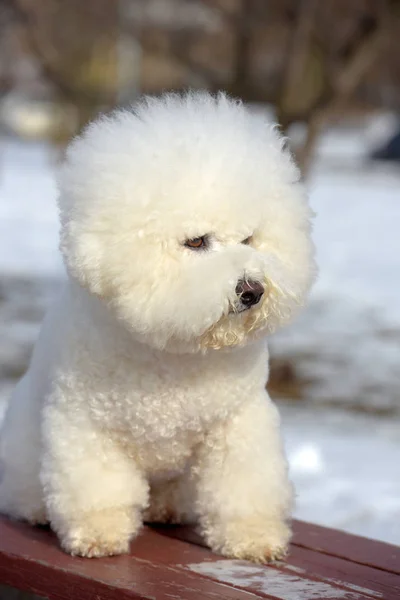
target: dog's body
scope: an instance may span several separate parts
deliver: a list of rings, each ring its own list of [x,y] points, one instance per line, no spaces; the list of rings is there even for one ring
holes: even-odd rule
[[[0,511],[36,523],[51,522],[66,551],[84,556],[99,556],[124,552],[144,521],[197,522],[211,547],[222,554],[260,561],[284,556],[290,535],[291,489],[280,439],[279,417],[266,392],[268,354],[264,335],[285,321],[310,288],[314,267],[309,231],[310,213],[294,168],[276,133],[267,128],[263,141],[253,116],[223,96],[189,95],[181,99],[171,96],[139,106],[138,114],[122,113],[92,126],[71,148],[60,182],[61,197],[62,247],[70,279],[45,321],[28,373],[21,381],[9,405],[1,436],[1,454],[4,472],[0,487]],[[267,152],[265,173],[260,173],[262,145]],[[130,158],[136,158],[139,166],[130,173]]]

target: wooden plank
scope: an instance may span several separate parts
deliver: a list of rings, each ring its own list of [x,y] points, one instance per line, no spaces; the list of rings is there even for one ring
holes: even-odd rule
[[[99,559],[85,559],[72,557],[61,551],[54,535],[46,529],[34,528],[21,523],[12,523],[0,517],[0,582],[54,600],[172,600],[234,600],[256,600],[257,595],[216,582],[194,573],[183,572],[180,568],[169,567],[165,565],[161,569],[159,563],[129,555]],[[157,555],[157,544],[153,548],[153,554]]]
[[[288,561],[289,567],[294,567],[300,569],[306,573],[310,572],[314,574],[325,578],[330,581],[339,581],[348,585],[366,589],[376,597],[380,597],[386,600],[400,600],[400,577],[396,574],[388,572],[365,565],[353,562],[340,557],[333,556],[321,553],[310,549],[292,546]]]
[[[264,597],[272,596],[280,600],[308,600],[313,598],[328,599],[344,598],[348,600],[382,598],[382,594],[364,586],[344,580],[334,571],[335,578],[327,576],[326,568],[320,573],[314,573],[312,569],[306,569],[282,563],[271,565],[255,565],[246,561],[225,559],[212,553],[202,545],[193,544],[175,538],[175,543],[172,553],[170,548],[171,535],[181,535],[181,528],[158,527],[155,531],[150,530],[135,542],[132,552],[143,558],[150,558],[175,567],[198,573],[215,581],[223,582]],[[155,544],[157,548],[157,555],[153,555]],[[308,551],[314,556],[314,551]]]
[[[276,600],[308,600],[312,598],[360,600],[373,597],[353,587],[343,587],[340,583],[325,581],[309,573],[289,572],[285,568],[257,566],[243,561],[230,561],[214,555],[209,550],[171,538],[161,531],[147,530],[132,544],[131,556],[93,560],[73,558],[63,553],[59,548],[54,535],[45,529],[32,528],[26,525],[0,521],[0,579],[5,583],[58,600],[96,598],[96,600],[114,598],[156,598],[161,600],[168,598],[211,598],[232,598],[245,599],[268,598]]]
[[[372,596],[363,588],[338,585],[338,582],[314,578],[305,577],[304,573],[257,564],[237,560],[219,559],[219,560],[189,565],[190,570],[209,577],[215,581],[221,582],[239,587],[244,590],[249,590],[265,595],[271,592],[278,600],[309,600],[313,599],[324,600],[372,600],[376,598],[383,598],[383,596]]]
[[[340,531],[304,522],[294,521],[294,535],[293,544],[299,546],[311,549],[334,556],[338,556],[357,563],[362,564],[369,565],[373,567],[395,573],[400,574],[400,547],[365,538]]]
[[[348,561],[366,565],[400,575],[400,547],[340,531],[308,523],[294,520],[294,537],[292,541],[292,546],[302,547],[332,556],[340,557]],[[204,540],[189,526],[175,528],[171,527],[169,532],[171,536],[198,545],[206,547]]]
[[[265,598],[276,600],[342,599],[349,600],[383,599],[390,600],[400,598],[399,579],[397,575],[298,546],[293,546],[289,562],[273,566],[254,565],[248,562],[225,559],[198,545],[203,543],[193,531],[183,528],[164,527],[148,529],[132,544],[130,556],[102,559],[82,559],[69,557],[59,549],[55,536],[48,531],[0,519],[0,581],[56,600],[85,599],[107,600],[113,598],[155,598],[159,599],[236,598],[246,600]],[[177,537],[191,537],[191,543],[180,541]]]
[[[293,545],[289,557],[285,563],[279,563],[279,569],[284,572],[296,573],[304,579],[312,579],[338,586],[346,590],[360,593],[363,597],[392,599],[396,600],[400,599],[400,577],[396,574],[388,572],[332,555],[322,553],[317,550],[309,549]],[[204,541],[189,527],[167,527],[157,527],[157,530],[167,536],[177,537],[178,539],[187,541],[192,544],[205,547]],[[255,591],[251,586],[243,589]],[[363,540],[368,544],[370,540]]]

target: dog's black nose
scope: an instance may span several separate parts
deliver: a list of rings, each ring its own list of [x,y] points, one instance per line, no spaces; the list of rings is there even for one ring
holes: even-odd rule
[[[249,280],[240,280],[236,287],[236,293],[240,300],[243,305],[249,308],[254,305],[258,303],[261,299],[264,293],[264,288],[260,282]]]

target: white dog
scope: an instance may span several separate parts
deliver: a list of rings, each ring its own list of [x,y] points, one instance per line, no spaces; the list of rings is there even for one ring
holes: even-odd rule
[[[291,488],[281,442],[278,412],[265,391],[268,363],[265,336],[284,323],[303,302],[316,272],[310,235],[311,212],[296,169],[276,129],[223,94],[191,93],[181,96],[169,94],[157,99],[147,98],[130,110],[121,110],[90,125],[70,146],[59,179],[62,252],[70,278],[44,323],[29,370],[17,387],[8,407],[1,435],[2,480],[0,486],[0,512],[35,523],[50,522],[67,553],[90,557],[124,553],[144,521],[195,522],[212,549],[227,556],[262,561],[284,556],[290,537]]]

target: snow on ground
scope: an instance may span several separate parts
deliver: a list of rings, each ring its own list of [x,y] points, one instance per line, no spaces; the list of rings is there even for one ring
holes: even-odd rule
[[[280,407],[291,475],[297,494],[295,516],[300,519],[344,530],[369,537],[400,545],[400,480],[398,468],[400,461],[400,422],[374,415],[347,413],[342,410],[302,407],[284,403]]]
[[[335,131],[323,138],[318,160],[309,182],[312,204],[317,213],[315,237],[321,274],[306,312],[295,324],[275,336],[271,344],[273,355],[292,362],[304,388],[302,393],[312,402],[282,403],[283,421],[292,474],[298,491],[297,516],[400,544],[400,487],[398,473],[400,458],[400,286],[398,265],[400,250],[398,227],[400,212],[400,170],[364,163],[360,156],[365,145],[358,130],[354,132]],[[54,158],[45,144],[19,142],[4,138],[0,142],[0,399],[7,395],[15,380],[26,367],[41,317],[54,291],[55,281],[64,275],[56,245],[58,229],[53,174]],[[348,412],[349,407],[375,411],[384,409],[396,418]],[[332,410],[323,403],[335,403],[343,408]]]
[[[48,150],[48,145],[35,143],[23,143],[6,138],[0,139],[0,274],[21,275],[31,277],[38,274],[53,276],[61,272],[61,261],[58,251],[58,234],[57,213],[55,201],[56,192],[53,173],[54,157]]]

